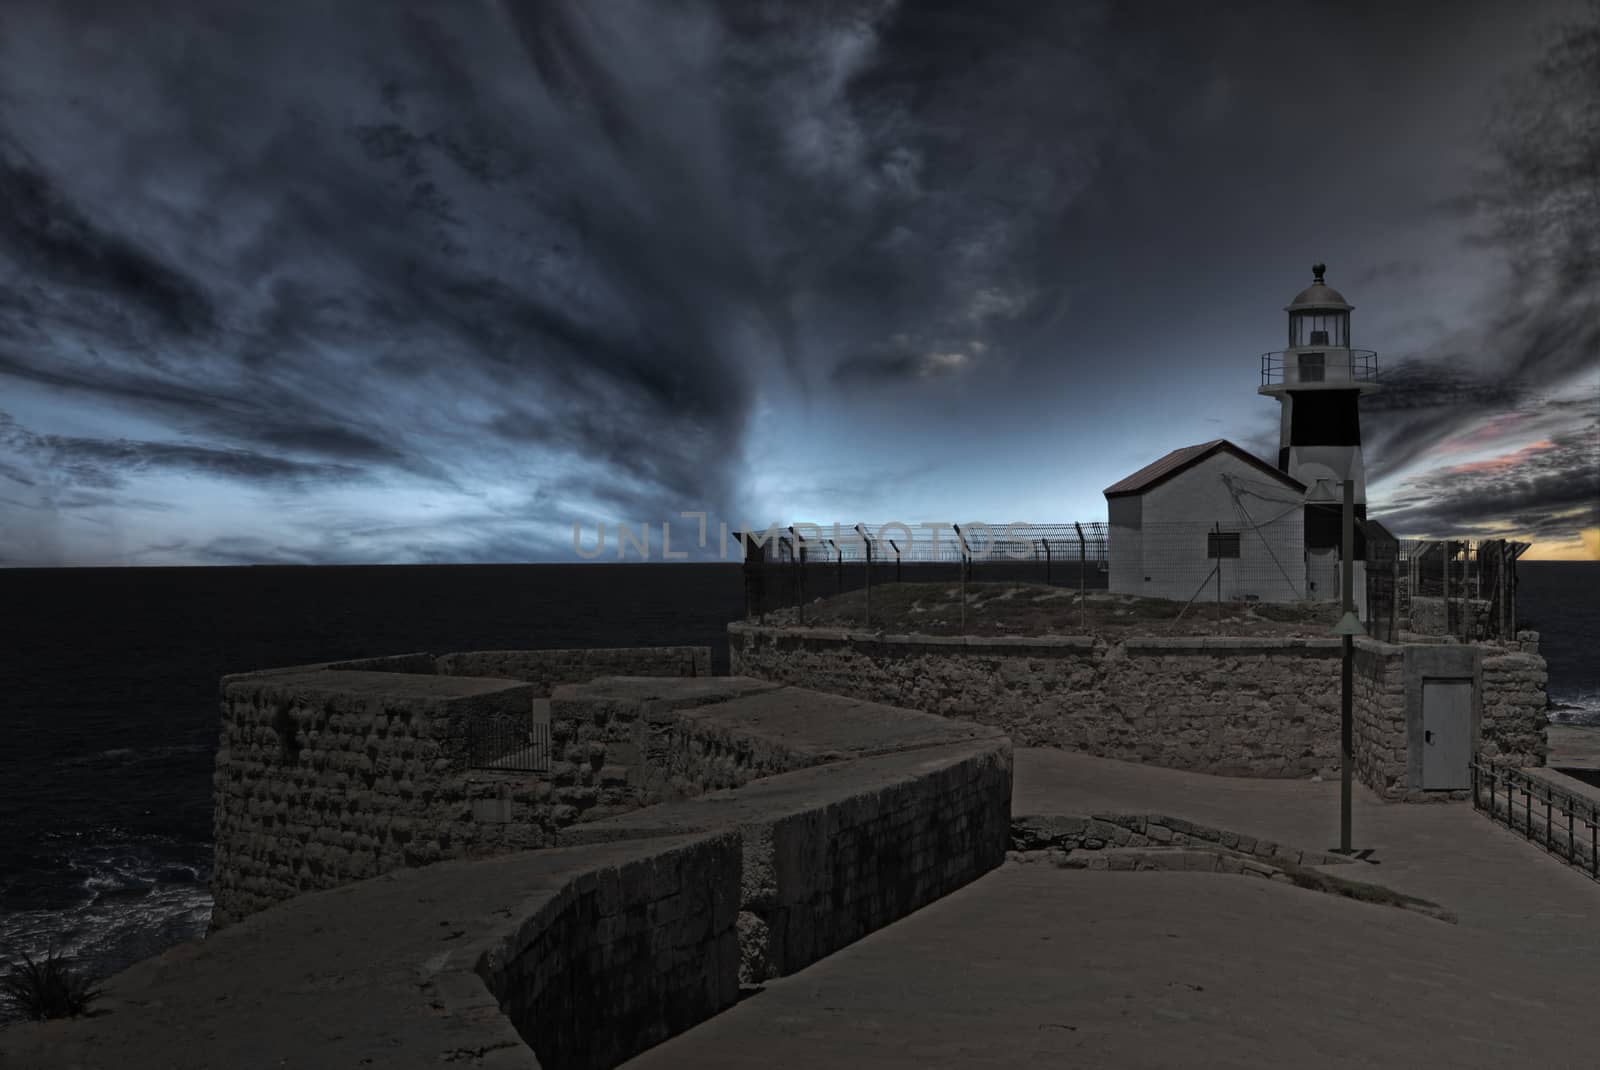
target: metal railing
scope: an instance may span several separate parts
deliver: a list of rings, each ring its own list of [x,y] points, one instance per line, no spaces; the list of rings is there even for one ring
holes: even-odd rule
[[[1261,386],[1282,385],[1287,386],[1338,383],[1375,383],[1379,382],[1377,352],[1373,350],[1330,348],[1322,354],[1322,360],[1314,364],[1306,361],[1286,358],[1308,356],[1304,351],[1271,351],[1261,355]]]
[[[1473,806],[1478,810],[1593,878],[1600,881],[1600,803],[1575,796],[1520,770],[1475,759],[1471,764]]]
[[[549,772],[551,760],[550,723],[540,720],[515,720],[508,717],[469,721],[467,733],[468,768],[516,772]]]

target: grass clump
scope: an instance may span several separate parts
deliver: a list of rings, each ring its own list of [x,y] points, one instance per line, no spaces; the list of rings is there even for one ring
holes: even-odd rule
[[[77,1016],[86,1013],[91,1003],[103,993],[103,988],[56,952],[49,952],[40,962],[23,952],[20,962],[13,962],[0,977],[0,998],[27,1019],[39,1021]]]

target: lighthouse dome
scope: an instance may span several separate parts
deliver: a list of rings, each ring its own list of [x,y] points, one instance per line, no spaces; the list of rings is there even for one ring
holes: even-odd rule
[[[1349,311],[1353,308],[1337,290],[1325,284],[1324,279],[1325,265],[1320,263],[1313,266],[1314,280],[1313,284],[1299,292],[1285,310],[1294,311],[1314,309]]]

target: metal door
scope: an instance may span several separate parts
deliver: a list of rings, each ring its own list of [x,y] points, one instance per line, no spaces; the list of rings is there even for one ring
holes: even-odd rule
[[[1470,765],[1472,745],[1472,681],[1468,679],[1424,679],[1422,689],[1423,752],[1423,789],[1464,789],[1470,787]]]

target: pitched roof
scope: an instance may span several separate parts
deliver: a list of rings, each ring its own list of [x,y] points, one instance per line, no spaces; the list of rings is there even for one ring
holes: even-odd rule
[[[1217,439],[1207,442],[1177,449],[1105,489],[1103,493],[1107,498],[1142,493],[1219,452],[1227,452],[1297,490],[1305,490],[1303,484],[1225,439]]]

